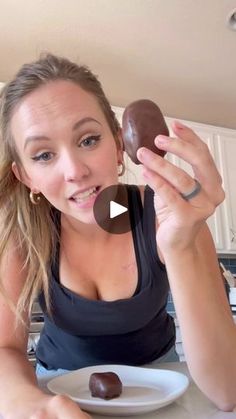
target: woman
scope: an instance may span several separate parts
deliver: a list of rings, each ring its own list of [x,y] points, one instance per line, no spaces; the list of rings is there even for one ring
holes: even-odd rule
[[[109,363],[119,363],[135,365],[151,364],[173,353],[175,336],[173,320],[165,311],[169,281],[181,329],[186,357],[192,376],[201,389],[223,410],[232,410],[236,402],[235,390],[236,366],[234,361],[235,331],[221,279],[213,243],[205,221],[224,197],[219,174],[205,144],[189,129],[178,122],[172,127],[177,138],[159,136],[154,140],[158,148],[176,154],[192,165],[197,181],[181,170],[145,148],[139,148],[137,155],[142,165],[147,187],[124,186],[129,196],[129,212],[131,225],[140,211],[142,221],[126,233],[116,235],[103,230],[97,225],[93,211],[95,200],[106,187],[118,184],[118,175],[123,172],[123,152],[122,135],[116,119],[97,79],[88,69],[52,55],[48,55],[34,63],[23,66],[14,79],[4,89],[2,94],[1,117],[2,135],[0,196],[1,220],[1,299],[0,334],[1,356],[1,390],[0,410],[10,418],[31,418],[35,414],[47,418],[83,418],[88,417],[66,396],[48,396],[38,389],[35,374],[27,359],[26,352],[30,310],[34,299],[38,296],[45,315],[45,326],[37,349],[38,371],[67,371],[90,365]]]

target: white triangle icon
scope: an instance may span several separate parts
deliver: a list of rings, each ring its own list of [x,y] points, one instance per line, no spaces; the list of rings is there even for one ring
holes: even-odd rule
[[[125,207],[119,204],[114,201],[110,201],[110,218],[113,218],[121,214],[126,212],[127,211],[129,210]]]

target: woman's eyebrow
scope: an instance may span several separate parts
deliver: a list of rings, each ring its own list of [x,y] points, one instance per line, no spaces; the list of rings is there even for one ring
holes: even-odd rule
[[[31,135],[33,136],[28,136],[25,141],[24,147],[24,151],[25,150],[28,144],[33,141],[46,141],[44,140],[50,141],[50,138],[46,136],[38,135]]]
[[[33,136],[28,136],[25,141],[24,147],[24,151],[25,150],[28,144],[33,141],[50,141],[50,138],[46,136],[42,135],[31,135]],[[72,130],[73,131],[77,130],[79,128],[84,124],[88,122],[95,122],[100,125],[101,125],[101,123],[95,119],[91,117],[86,117],[78,121],[73,125]]]
[[[95,122],[99,124],[100,126],[101,124],[101,123],[95,119],[91,117],[86,117],[82,119],[75,123],[72,129],[73,131],[77,129],[82,125],[88,122]]]

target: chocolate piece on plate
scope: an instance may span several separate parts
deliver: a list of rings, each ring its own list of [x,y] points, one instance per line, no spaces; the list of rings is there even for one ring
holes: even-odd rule
[[[104,372],[100,373],[96,372],[91,374],[89,381],[89,387],[92,397],[96,397],[109,400],[110,399],[121,396],[122,391],[122,383],[120,379],[116,373],[112,372]]]

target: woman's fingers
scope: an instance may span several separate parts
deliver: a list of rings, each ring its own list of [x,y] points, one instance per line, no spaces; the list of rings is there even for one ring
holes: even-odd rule
[[[174,125],[174,130],[178,138],[172,138],[164,136],[157,136],[155,140],[156,146],[161,149],[174,154],[182,159],[191,165],[194,173],[194,176],[199,182],[206,193],[216,206],[224,200],[224,192],[222,188],[222,180],[214,161],[206,144],[189,128],[181,124],[179,124],[177,120]],[[194,187],[193,180],[187,173],[173,165],[156,154],[142,147],[137,152],[138,159],[149,169],[156,172],[164,178],[171,184],[181,193],[187,193]]]
[[[41,399],[34,401],[28,401],[21,409],[17,409],[6,416],[12,419],[76,419],[91,419],[90,415],[80,409],[79,405],[71,399],[66,395],[59,394],[54,396],[44,395]]]
[[[187,139],[180,138],[176,138],[169,141],[168,151],[176,155],[191,165],[195,177],[199,180],[203,187],[208,188],[208,191],[215,190],[216,186],[222,184],[222,180],[215,163],[213,158],[209,150],[207,145],[194,134],[194,142],[190,143],[185,140]],[[157,137],[156,144],[159,148],[159,140]]]
[[[175,120],[172,124],[171,126],[172,130],[177,137],[181,138],[189,143],[194,144],[192,145],[199,143],[199,141],[204,144],[204,143],[194,131],[190,128],[184,124],[177,120]]]
[[[184,171],[151,151],[145,148],[141,148],[138,152],[139,160],[144,164],[143,174],[152,177],[155,173],[162,177],[164,183],[164,178],[166,182],[167,182],[180,193],[187,194],[191,192],[195,186],[195,182],[193,178]]]
[[[155,172],[148,169],[144,168],[143,175],[149,185],[154,191],[161,199],[164,204],[170,206],[173,210],[182,208],[183,209],[189,208],[189,202],[196,208],[205,207],[207,216],[208,216],[213,212],[215,208],[214,204],[210,202],[204,190],[200,186],[198,193],[194,196],[188,200],[182,195],[188,195],[195,190],[196,186],[196,182],[191,177],[191,188],[185,190],[185,192],[180,193],[175,187]]]
[[[52,398],[50,402],[50,411],[54,414],[55,418],[56,419],[91,419],[91,417],[80,409],[78,404],[77,404],[67,396],[65,395],[57,395]]]
[[[198,138],[198,142],[192,143],[188,142],[182,138],[178,137],[178,138],[159,135],[155,138],[154,142],[157,147],[168,152],[173,153],[173,154],[189,163],[193,168],[197,167],[201,165],[207,166],[209,162],[213,161],[212,157],[206,144],[199,139]]]
[[[178,191],[175,190],[172,185],[168,184],[168,182],[156,173],[149,170],[145,169],[143,174],[147,181],[149,185],[154,191],[160,200],[161,206],[165,205],[171,207],[172,211],[173,210],[181,208],[179,207],[185,205],[185,203]]]

